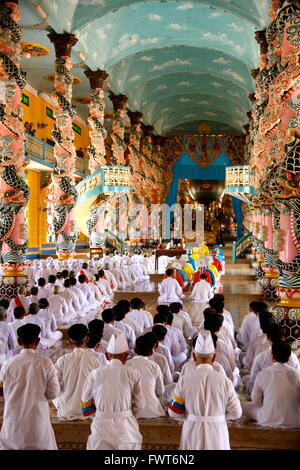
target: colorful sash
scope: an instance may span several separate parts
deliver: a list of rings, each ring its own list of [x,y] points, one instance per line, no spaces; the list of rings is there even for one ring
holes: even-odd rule
[[[17,307],[21,307],[25,308],[24,307],[19,297],[20,296],[16,296],[14,300],[15,300],[15,303]]]

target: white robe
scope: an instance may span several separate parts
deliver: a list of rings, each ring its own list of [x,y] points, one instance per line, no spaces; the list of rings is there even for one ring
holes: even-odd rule
[[[90,373],[85,383],[82,396],[82,402],[89,403],[92,399],[96,408],[95,416],[91,425],[91,433],[87,442],[87,450],[141,450],[142,438],[135,415],[141,411],[145,406],[145,402],[141,390],[141,380],[139,372],[123,365],[119,360],[112,359],[107,367],[99,368]]]
[[[182,376],[193,371],[198,367],[193,359],[190,359],[189,361],[184,364],[179,375]],[[226,374],[224,369],[222,365],[216,361],[214,361],[212,365],[212,367],[215,371],[220,373],[226,377]]]
[[[50,291],[44,287],[39,287],[38,285],[38,292],[37,296],[39,300],[42,298],[46,298],[47,300],[50,294]]]
[[[112,291],[116,291],[117,289],[117,285],[118,285],[116,280],[113,274],[109,271],[105,269],[104,268],[104,272],[106,279],[109,283],[112,290]]]
[[[22,295],[18,295],[19,298],[23,307],[24,307],[26,314],[28,313],[30,302],[27,298],[26,296]],[[10,302],[10,304],[8,310],[12,315],[14,311],[14,309],[17,306],[15,301],[13,298]]]
[[[154,418],[166,415],[165,414],[160,401],[164,392],[164,386],[162,373],[158,365],[147,357],[137,355],[127,362],[126,366],[139,372],[141,379],[140,386],[145,402],[145,407],[136,414],[136,418]]]
[[[129,318],[134,320],[138,325],[142,333],[143,333],[145,329],[150,327],[151,326],[149,321],[143,310],[131,310],[126,316],[126,318]]]
[[[59,394],[59,384],[55,369],[50,359],[40,355],[31,349],[22,350],[22,353],[6,362],[2,367],[0,373],[0,382],[3,382],[4,396],[4,417],[0,435],[0,448],[4,449],[21,450],[56,450],[57,448],[54,432],[50,421],[48,400],[53,399]]]
[[[78,315],[79,317],[81,307],[75,294],[71,290],[70,288],[65,288],[59,295],[65,299],[67,303],[68,307],[68,310],[71,315],[72,319],[77,317]]]
[[[238,332],[237,336],[237,340],[243,345],[243,349],[246,349],[250,341],[250,336],[252,331],[250,328],[251,323],[256,317],[256,315],[252,312],[250,312],[243,317],[242,323]]]
[[[209,301],[213,296],[213,292],[211,287],[209,283],[204,280],[201,280],[195,284],[191,293],[190,298],[193,302],[206,303],[210,302]]]
[[[168,362],[165,356],[158,352],[156,351],[148,358],[157,364],[159,366],[162,373],[164,385],[168,385],[173,384],[173,380]]]
[[[170,303],[175,302],[181,302],[182,297],[184,297],[181,287],[176,279],[169,277],[165,279],[164,279],[160,285],[159,284],[159,289],[160,295],[158,298],[158,304]]]
[[[171,354],[169,348],[165,346],[162,342],[159,342],[158,345],[157,349],[157,353],[159,353],[163,355],[166,359],[168,363],[170,370],[171,374],[173,374],[175,370],[174,362]]]
[[[0,340],[4,341],[7,346],[6,353],[6,358],[8,359],[12,357],[14,352],[18,345],[16,336],[14,331],[10,324],[8,324],[4,321],[0,321]]]
[[[38,314],[40,318],[44,319],[45,326],[46,338],[48,339],[52,339],[56,341],[61,340],[63,335],[61,331],[57,331],[57,326],[55,318],[53,314],[49,308],[45,308],[47,309],[40,309]]]
[[[176,327],[176,328],[180,329],[186,339],[188,339],[190,335],[190,329],[188,324],[185,318],[176,313],[173,314],[173,319],[172,326]]]
[[[271,345],[269,348],[262,352],[256,355],[253,362],[250,375],[246,385],[247,393],[251,394],[255,380],[259,372],[264,369],[268,367],[272,366],[273,362],[272,358]],[[295,368],[296,369],[300,369],[299,361],[296,355],[292,352],[287,365]]]
[[[18,319],[14,320],[14,321],[10,323],[10,326],[13,330],[15,334],[16,339],[17,337],[17,332],[18,328],[19,328],[25,324],[24,319]]]
[[[121,329],[116,328],[113,324],[104,323],[104,327],[102,336],[102,340],[109,342],[110,339],[113,333],[118,334],[122,333],[124,331]]]
[[[213,370],[212,366],[208,364],[202,364],[197,366],[193,372],[180,377],[175,389],[173,397],[179,399],[184,403],[185,409],[184,413],[179,415],[169,408],[169,415],[174,418],[183,417],[185,418],[182,431],[180,445],[181,450],[230,450],[229,436],[226,419],[238,419],[242,412],[240,403],[232,384],[228,378]]]
[[[56,321],[62,323],[66,323],[70,322],[73,317],[72,312],[69,312],[68,307],[68,305],[66,301],[63,297],[58,294],[52,294],[48,299],[49,305],[49,309],[55,317]]]
[[[132,317],[128,317],[128,314],[126,314],[125,319],[124,317],[123,322],[130,326],[134,331],[135,335],[136,339],[137,338],[143,334],[143,333],[139,325]]]
[[[98,283],[99,286],[104,296],[106,296],[107,299],[111,299],[112,298],[114,294],[107,279],[103,278],[99,278]]]
[[[122,330],[125,334],[126,338],[128,342],[129,349],[133,350],[135,346],[136,337],[134,331],[134,330],[131,326],[127,324],[123,321],[115,321],[114,326],[118,329]]]
[[[189,328],[189,336],[190,338],[194,337],[197,332],[197,330],[194,326],[193,328],[192,322],[190,316],[187,312],[181,310],[177,315],[183,317],[186,321]]]
[[[59,418],[71,420],[84,418],[82,414],[81,405],[80,405],[84,383],[87,377],[91,371],[101,366],[102,364],[98,355],[89,353],[89,350],[81,348],[75,348],[72,352],[64,355],[58,359],[55,365],[61,389],[59,396],[54,402],[57,409],[57,415]]]
[[[274,427],[296,427],[300,428],[300,374],[298,369],[293,368],[286,364],[275,362],[273,365],[263,370],[257,375],[251,395],[251,403],[244,402],[242,406],[245,415],[253,419],[257,420],[257,423],[263,426]]]

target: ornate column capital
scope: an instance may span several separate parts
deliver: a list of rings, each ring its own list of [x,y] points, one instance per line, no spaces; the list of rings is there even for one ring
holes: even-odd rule
[[[128,100],[127,96],[122,94],[116,95],[112,93],[109,96],[109,97],[113,104],[114,111],[116,111],[124,109],[126,105]]]
[[[268,44],[266,36],[266,29],[263,30],[255,32],[255,38],[258,43],[260,46],[260,50],[261,54],[266,54],[268,50]]]
[[[108,78],[109,74],[106,71],[102,70],[98,70],[94,71],[90,70],[85,70],[87,71],[83,71],[89,80],[90,84],[90,88],[93,89],[102,88],[104,81]]]
[[[77,42],[78,40],[74,34],[68,33],[59,34],[55,33],[51,33],[47,35],[49,39],[54,45],[55,49],[56,57],[61,57],[65,56],[70,57],[72,48]]]
[[[136,125],[140,123],[143,117],[143,113],[142,113],[138,111],[133,112],[129,110],[127,110],[127,114],[130,120],[131,124],[132,125]]]

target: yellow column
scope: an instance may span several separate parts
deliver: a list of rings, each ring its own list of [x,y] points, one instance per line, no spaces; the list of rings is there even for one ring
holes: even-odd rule
[[[30,196],[28,204],[27,218],[28,230],[28,248],[39,248],[39,219],[40,197],[40,173],[32,170],[27,170],[27,183],[30,189]]]

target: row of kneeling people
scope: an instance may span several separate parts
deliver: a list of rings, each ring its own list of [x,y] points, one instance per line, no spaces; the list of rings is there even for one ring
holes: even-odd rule
[[[104,322],[96,319],[88,325],[74,324],[68,330],[69,340],[75,350],[60,357],[54,367],[49,359],[36,353],[39,342],[40,329],[38,325],[26,324],[17,330],[19,344],[23,349],[21,354],[5,362],[0,373],[5,402],[4,421],[0,436],[1,447],[12,449],[44,448],[56,449],[56,444],[50,421],[47,400],[52,399],[57,409],[58,418],[65,419],[92,418],[91,431],[87,445],[87,449],[141,449],[142,439],[136,418],[153,418],[165,415],[165,411],[168,406],[170,416],[184,421],[180,449],[226,449],[230,447],[226,420],[239,418],[243,412],[265,426],[287,426],[300,427],[300,381],[299,368],[290,366],[291,348],[280,336],[271,347],[272,365],[263,369],[256,377],[252,394],[252,403],[240,403],[233,384],[221,364],[225,350],[218,355],[218,344],[221,340],[218,324],[222,323],[220,314],[210,308],[205,314],[204,327],[194,334],[192,357],[188,360],[188,350],[182,363],[178,362],[172,375],[165,352],[172,349],[172,333],[164,345],[165,338],[170,332],[168,322],[160,321],[135,341],[134,352],[130,347],[125,330],[111,322],[112,308],[103,311]],[[158,315],[167,315],[167,306],[159,306]],[[31,413],[24,412],[30,407]],[[285,407],[281,406],[284,397]]]
[[[63,277],[65,272],[73,273],[77,277],[82,274],[89,280],[102,269],[105,273],[105,274],[116,288],[122,289],[135,284],[149,279],[149,276],[143,264],[136,260],[128,258],[126,265],[120,266],[115,266],[110,263],[110,257],[106,256],[100,260],[91,260],[87,263],[79,260],[71,260],[68,262],[54,260],[50,257],[46,260],[34,260],[33,265],[27,264],[27,274],[29,285],[32,286],[37,282],[39,278],[43,278],[47,279],[51,275],[55,275],[60,279]]]

